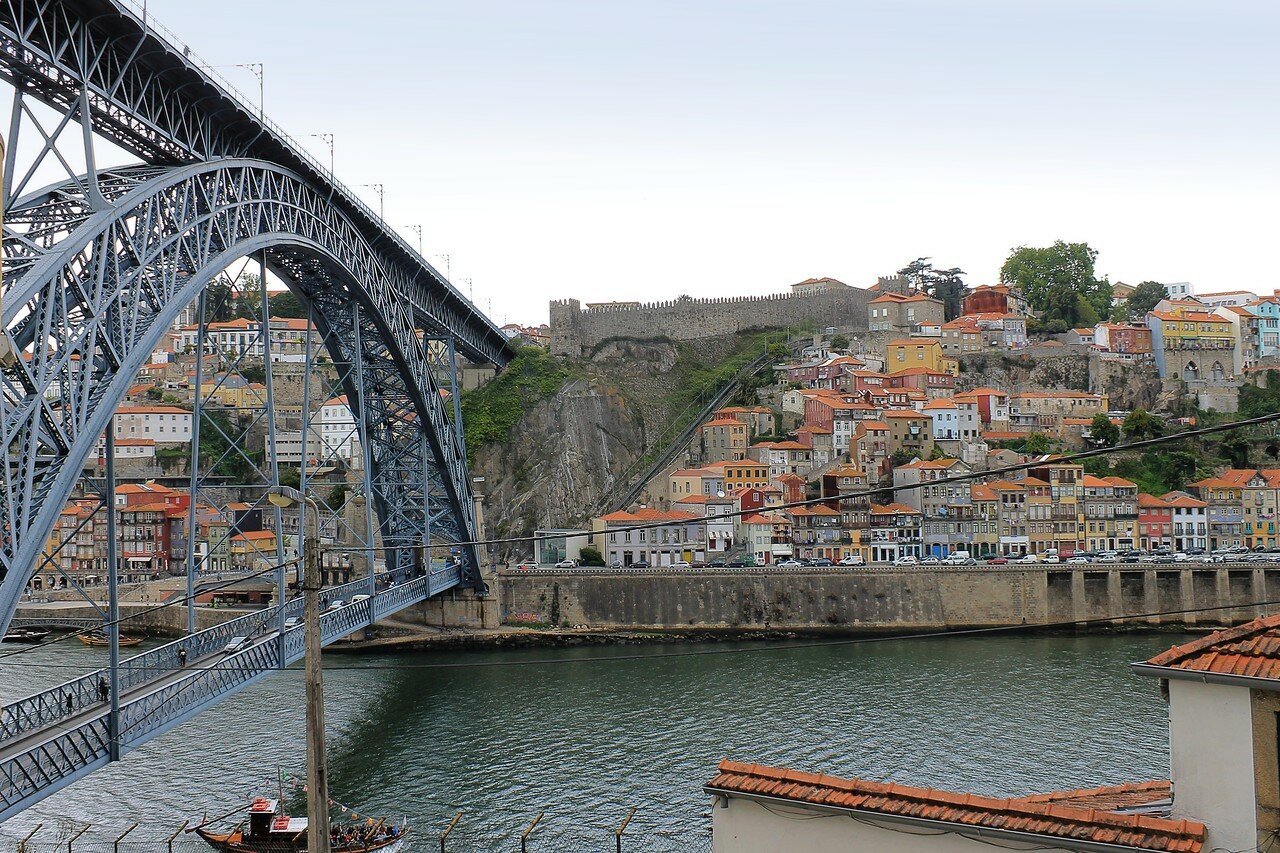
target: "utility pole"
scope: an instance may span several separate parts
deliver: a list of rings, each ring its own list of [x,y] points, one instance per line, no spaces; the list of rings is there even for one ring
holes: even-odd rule
[[[315,499],[289,486],[273,485],[267,491],[267,498],[275,506],[281,509],[304,505],[314,510],[315,524],[307,528],[304,543],[304,571],[303,576],[306,698],[308,853],[331,853],[325,738],[323,682],[321,663],[321,637],[319,593],[322,587],[319,538],[320,511]]]
[[[319,541],[316,535],[319,525],[319,514],[317,510],[315,525],[309,528],[304,543],[304,583],[305,661],[307,721],[308,839],[308,853],[330,853],[330,831],[325,739],[323,680],[321,661],[321,638],[319,593],[322,583]]]

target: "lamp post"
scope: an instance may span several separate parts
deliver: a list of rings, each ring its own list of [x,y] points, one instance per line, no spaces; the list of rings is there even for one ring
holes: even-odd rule
[[[362,184],[361,186],[373,189],[378,195],[380,204],[379,213],[380,219],[385,220],[384,210],[385,206],[385,189],[383,183],[371,183],[369,184]]]
[[[330,176],[334,176],[334,134],[330,133],[314,133],[307,136],[321,139],[328,147],[330,155]]]
[[[321,665],[321,641],[319,595],[321,585],[320,549],[317,535],[320,519],[320,509],[314,498],[290,487],[276,485],[267,490],[267,499],[278,508],[292,508],[304,503],[314,511],[316,523],[307,529],[304,544],[304,573],[302,586],[304,593],[307,759],[308,853],[330,853],[330,831],[324,723],[323,679]]]

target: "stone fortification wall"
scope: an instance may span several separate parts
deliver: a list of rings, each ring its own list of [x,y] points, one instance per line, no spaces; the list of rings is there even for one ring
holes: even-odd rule
[[[967,568],[771,571],[503,572],[496,586],[503,620],[510,624],[552,623],[606,628],[719,629],[826,629],[847,632],[916,630],[1079,621],[1169,611],[1205,610],[1161,617],[1145,617],[1129,626],[1217,626],[1255,619],[1259,611],[1242,605],[1280,596],[1280,570],[1237,567],[1160,568],[982,567]]]
[[[824,292],[801,296],[786,294],[743,298],[699,299],[683,296],[675,300],[637,305],[601,306],[584,309],[577,299],[554,301],[550,303],[551,349],[552,353],[578,356],[589,353],[600,342],[613,338],[667,338],[673,340],[690,340],[754,329],[784,328],[810,323],[823,327],[842,326],[863,329],[867,328],[867,304],[872,294],[861,288],[838,286]]]

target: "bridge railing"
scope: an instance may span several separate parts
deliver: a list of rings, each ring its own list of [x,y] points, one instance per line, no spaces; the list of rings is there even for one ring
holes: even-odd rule
[[[309,166],[319,175],[327,175],[330,182],[348,204],[358,209],[370,222],[379,224],[384,232],[406,253],[417,258],[452,292],[452,296],[470,308],[476,317],[488,318],[476,308],[473,302],[458,290],[394,229],[350,188],[338,179],[329,166],[324,165],[299,142],[275,122],[266,116],[263,105],[255,102],[237,87],[213,65],[194,52],[189,45],[156,19],[141,0],[117,0],[149,31],[167,43],[179,56],[183,56],[220,87],[249,115],[254,117],[297,157]]]
[[[123,752],[187,719],[229,693],[304,656],[304,627],[299,625],[285,631],[283,644],[265,637],[244,650],[177,672],[175,680],[121,704],[119,741]],[[0,762],[0,821],[24,800],[106,763],[110,746],[107,706],[95,695],[89,704],[100,709],[97,716],[72,728],[67,728],[38,746]],[[377,593],[373,597],[321,614],[321,642],[328,643],[371,625],[377,614],[393,613],[425,597],[432,584],[431,576],[421,576]],[[329,599],[346,598],[369,586],[367,578],[327,590]],[[286,604],[302,604],[298,598]]]
[[[181,667],[178,651],[185,648],[188,660],[195,661],[221,649],[234,637],[252,637],[273,630],[279,621],[279,607],[273,606],[220,624],[127,658],[121,661],[119,675],[121,692],[127,691]],[[0,743],[76,715],[100,702],[99,681],[109,678],[109,669],[101,668],[5,706],[0,713]],[[348,601],[353,595],[369,592],[368,576],[355,581],[323,589],[320,594],[322,611],[336,600]],[[299,596],[285,602],[285,618],[303,616],[303,602]],[[387,573],[376,575],[378,582],[386,580]],[[383,612],[390,613],[396,610],[384,608]],[[389,591],[402,589],[394,586]]]

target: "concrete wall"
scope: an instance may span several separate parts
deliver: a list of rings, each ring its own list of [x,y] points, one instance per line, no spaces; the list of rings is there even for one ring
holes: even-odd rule
[[[1174,789],[1174,817],[1203,821],[1208,828],[1205,850],[1241,851],[1254,849],[1257,843],[1254,779],[1254,754],[1249,688],[1171,679],[1169,683],[1170,740]]]
[[[1047,843],[1026,844],[1008,839],[978,841],[955,834],[919,827],[902,826],[896,831],[891,824],[810,808],[802,808],[779,804],[766,805],[730,796],[728,807],[712,806],[713,853],[780,853],[784,851],[804,851],[811,853],[869,853],[881,851],[896,853],[990,853],[993,849],[1050,851],[1072,849]]]
[[[579,300],[552,301],[550,305],[551,351],[556,354],[581,355],[602,341],[614,337],[652,338],[665,337],[674,340],[690,340],[754,329],[780,328],[812,322],[821,327],[832,326],[866,329],[869,294],[865,289],[844,286],[825,293],[804,296],[785,294],[735,299],[696,299],[685,296],[671,301],[645,304],[633,307],[583,309]]]
[[[504,623],[558,623],[607,628],[657,628],[901,630],[1087,620],[1133,614],[1235,605],[1280,598],[1280,570],[1205,566],[1197,569],[1163,568],[979,566],[935,569],[685,570],[633,572],[593,571],[505,571],[495,585]],[[1259,615],[1256,609],[1237,605],[1227,610],[1141,619],[1139,625],[1217,625],[1244,622]]]

